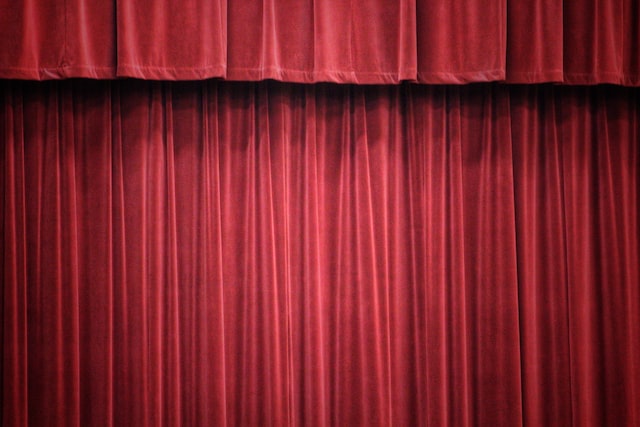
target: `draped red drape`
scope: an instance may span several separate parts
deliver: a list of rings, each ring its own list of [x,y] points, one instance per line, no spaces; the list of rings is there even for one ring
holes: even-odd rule
[[[640,303],[639,270],[640,118],[638,89],[610,87],[577,88],[542,86],[355,86],[209,82],[183,83],[65,81],[42,83],[3,82],[0,91],[0,222],[2,229],[2,425],[452,425],[618,425],[640,425]]]
[[[215,77],[237,80],[275,79],[289,82],[392,83],[408,80],[426,83],[456,83],[498,81],[518,83],[560,82],[575,84],[612,83],[633,86],[640,85],[640,8],[636,0],[493,0],[467,0],[463,2],[446,0],[264,0],[260,1],[196,0],[173,1],[167,0],[108,1],[100,0],[0,0],[0,78],[27,79],[47,79],[77,77],[103,78],[128,77],[163,80],[194,80]]]

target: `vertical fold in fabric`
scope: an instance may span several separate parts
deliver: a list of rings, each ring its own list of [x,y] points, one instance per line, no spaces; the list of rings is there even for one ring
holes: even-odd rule
[[[416,0],[417,55],[418,61],[418,81],[422,83],[448,83],[452,84],[501,80],[505,79],[507,36],[507,0],[499,0],[488,2],[453,2],[446,0]]]
[[[465,265],[463,178],[462,174],[461,105],[459,92],[453,88],[421,88],[414,91],[412,121],[417,143],[409,143],[410,162],[415,168],[412,183],[415,193],[412,203],[415,207],[414,221],[417,227],[414,247],[417,279],[415,285],[418,298],[415,304],[416,340],[421,343],[417,350],[423,352],[418,365],[423,401],[417,401],[421,425],[469,425],[473,424],[472,386],[470,379],[473,355],[469,346],[470,324],[467,314],[468,305],[467,296],[469,283],[461,266]]]
[[[314,82],[314,54],[316,47],[314,36],[314,5],[312,0],[294,1],[261,0],[248,2],[228,2],[228,47],[227,54],[228,64],[227,77],[232,80],[253,80],[271,79],[304,82]],[[336,45],[336,51],[340,50]]]
[[[215,77],[222,77],[226,76],[227,54],[227,0],[190,0],[177,3],[167,0],[157,1],[153,0],[132,2],[124,0],[116,0],[117,56],[117,76],[156,80],[197,80]]]
[[[66,0],[63,2],[66,8],[64,53],[62,75],[65,78],[79,77],[97,79],[112,79],[116,77],[117,55],[117,33],[116,10],[117,6],[114,1],[90,0]]]
[[[229,2],[228,78],[232,80],[255,80],[270,79],[308,83],[324,81],[347,83],[397,83],[402,80],[414,80],[416,75],[415,14],[414,0],[390,1],[386,0],[364,3],[349,1],[336,1],[292,0],[284,1],[265,0],[258,2],[243,3]]]
[[[573,419],[575,424],[614,425],[633,425],[638,422],[638,411],[634,402],[639,390],[637,352],[640,334],[638,324],[638,247],[638,144],[619,144],[621,140],[638,141],[637,93],[627,94],[622,89],[600,87],[585,91],[571,90],[566,93],[568,102],[559,105],[563,119],[572,118],[564,128],[562,157],[567,239],[567,280],[569,303],[569,325],[571,361]]]
[[[75,164],[75,139],[72,133],[73,121],[63,122],[61,116],[71,117],[70,102],[71,98],[48,86],[39,89],[49,94],[46,98],[37,98],[26,105],[16,98],[15,103],[32,118],[31,125],[20,129],[21,136],[6,142],[14,145],[13,152],[20,155],[17,163],[24,173],[23,188],[20,184],[9,191],[10,201],[21,194],[25,196],[21,215],[24,222],[23,234],[7,245],[10,254],[20,257],[12,269],[24,279],[23,286],[18,282],[9,282],[10,295],[14,294],[9,311],[13,333],[18,332],[20,321],[24,322],[25,345],[18,339],[14,352],[24,351],[22,361],[32,368],[25,379],[25,394],[18,388],[17,393],[33,403],[28,409],[28,419],[19,413],[20,406],[8,409],[10,414],[18,408],[17,416],[27,422],[34,423],[53,422],[70,425],[80,425],[79,379],[78,252]],[[21,253],[19,245],[22,240],[27,244]],[[42,350],[35,352],[27,349],[38,347]],[[23,273],[18,269],[21,264],[26,267]],[[20,362],[15,367],[20,374]],[[23,307],[20,295],[25,299]]]
[[[112,149],[111,108],[112,103],[110,86],[94,82],[77,85],[69,83],[62,86],[68,88],[69,108],[66,113],[61,115],[75,144],[75,151],[72,157],[75,162],[75,199],[77,246],[75,256],[77,260],[78,289],[79,355],[78,361],[80,405],[80,425],[102,422],[113,426],[113,381],[114,377],[113,364],[114,347],[113,322],[114,301],[113,297],[114,269],[112,253],[114,239],[112,225]],[[81,345],[89,341],[93,345]],[[82,92],[87,96],[78,96]]]
[[[27,425],[29,421],[28,388],[29,365],[28,360],[28,302],[27,291],[28,275],[26,251],[28,247],[27,226],[24,124],[22,94],[20,88],[13,89],[4,83],[2,102],[0,109],[0,130],[4,143],[1,152],[2,212],[2,254],[3,258],[2,317],[2,403],[2,423],[6,425],[12,422],[18,425]]]
[[[557,93],[550,87],[523,87],[512,91],[510,99],[513,142],[513,156],[515,211],[517,237],[520,349],[523,402],[523,420],[525,425],[572,425],[570,356],[568,322],[568,308],[564,193],[563,184],[562,130],[557,121],[556,108]]]
[[[182,86],[180,90],[171,89],[172,108],[171,119],[172,125],[174,164],[175,231],[177,262],[176,280],[178,308],[177,349],[179,353],[180,391],[175,398],[180,400],[182,416],[180,422],[191,425],[205,419],[217,425],[224,425],[226,418],[226,382],[224,334],[225,329],[221,250],[223,245],[220,226],[220,199],[217,109],[216,84],[208,84],[198,90],[193,86]]]
[[[510,83],[525,83],[562,82],[564,77],[563,56],[563,43],[564,39],[563,28],[563,0],[538,0],[525,2],[514,0],[507,0],[507,39],[506,62],[506,81]],[[577,52],[570,52],[571,56]]]
[[[334,286],[327,276],[327,259],[332,249],[322,237],[322,233],[332,229],[333,220],[328,217],[327,196],[330,191],[326,186],[323,178],[327,168],[326,159],[327,148],[323,137],[325,130],[325,124],[315,118],[324,111],[320,101],[322,89],[315,86],[305,86],[302,98],[292,111],[289,123],[292,131],[290,180],[292,201],[303,200],[301,204],[291,203],[293,214],[289,221],[291,229],[291,253],[300,255],[298,263],[292,258],[291,274],[309,286],[299,286],[295,281],[290,285],[292,308],[291,328],[292,334],[293,367],[298,376],[298,382],[292,384],[294,407],[292,422],[298,424],[315,422],[319,425],[329,425],[331,399],[329,385],[329,343],[331,336],[327,317],[329,289]],[[305,124],[301,127],[294,125],[301,122]],[[307,348],[315,351],[298,351]]]
[[[465,313],[467,323],[468,383],[470,390],[471,424],[488,425],[516,425],[522,422],[522,402],[519,347],[518,307],[517,276],[516,241],[514,211],[513,172],[508,92],[503,86],[476,86],[465,92],[465,102],[460,101],[460,124],[462,187],[462,201],[464,234]]]
[[[285,141],[279,138],[273,140],[272,132],[280,132],[279,114],[274,108],[273,94],[263,86],[250,84],[237,84],[221,90],[220,135],[227,135],[220,149],[221,178],[222,236],[224,243],[223,261],[224,293],[226,321],[239,326],[226,334],[228,403],[227,422],[231,424],[264,424],[272,421],[285,426],[291,418],[290,367],[288,314],[287,267],[285,263],[288,254],[284,219],[287,215],[283,199],[286,195],[284,175],[286,168],[282,163]],[[234,126],[241,121],[247,126]]]
[[[587,0],[579,2],[566,1],[564,5],[564,82],[571,84],[592,84],[607,83],[638,86],[640,82],[640,61],[638,53],[640,46],[640,8],[635,0]]]
[[[0,5],[3,12],[0,16],[0,77],[5,78],[40,79],[48,77],[54,77],[63,64],[64,58],[64,48],[66,27],[65,20],[66,9],[64,3],[53,0],[46,1],[30,0],[19,2],[5,0]]]
[[[415,80],[417,75],[417,26],[415,13],[416,7],[415,0],[393,0],[366,2],[351,0],[351,58],[354,75],[353,83],[361,84],[374,83],[398,83],[404,80]],[[327,7],[327,2],[320,0],[315,1],[327,8],[325,13],[335,22],[335,12]],[[326,45],[325,50],[333,49],[336,44]]]

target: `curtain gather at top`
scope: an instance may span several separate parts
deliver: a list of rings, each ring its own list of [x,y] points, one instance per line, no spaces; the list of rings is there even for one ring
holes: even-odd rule
[[[260,1],[196,0],[173,2],[168,0],[112,1],[84,0],[27,0],[19,2],[0,0],[0,78],[34,79],[38,80],[77,77],[108,79],[119,77],[166,80],[190,80],[210,78],[251,81],[273,79],[291,82],[390,83],[413,81],[424,83],[460,83],[490,81],[518,83],[560,82],[571,84],[609,83],[634,86],[640,84],[640,7],[636,0],[535,0],[524,2],[513,0],[452,2],[448,0],[374,0],[363,2],[352,0],[264,0]]]

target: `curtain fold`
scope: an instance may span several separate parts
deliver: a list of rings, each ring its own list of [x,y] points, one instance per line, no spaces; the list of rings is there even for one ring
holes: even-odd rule
[[[443,0],[379,0],[364,2],[352,0],[274,0],[229,2],[225,0],[190,0],[177,3],[168,1],[72,0],[61,3],[50,0],[31,0],[19,2],[3,0],[0,7],[0,78],[41,80],[80,77],[107,79],[122,77],[157,80],[200,80],[210,78],[246,81],[271,79],[302,83],[330,82],[365,84],[396,84],[405,81],[433,84],[457,84],[473,82],[502,81],[517,83],[557,82],[582,85],[608,83],[629,86],[640,85],[640,8],[635,0],[540,0],[521,2],[511,0],[451,2]]]
[[[286,85],[275,83],[183,83],[66,81],[41,83],[3,82],[0,91],[0,201],[2,271],[2,419],[10,425],[640,425],[636,402],[640,393],[640,295],[638,203],[640,171],[638,90],[628,88],[476,85],[466,86],[419,86]]]

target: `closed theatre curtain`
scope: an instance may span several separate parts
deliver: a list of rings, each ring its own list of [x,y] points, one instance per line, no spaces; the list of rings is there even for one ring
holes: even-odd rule
[[[368,84],[396,84],[405,80],[433,84],[502,81],[513,83],[562,82],[572,84],[611,83],[630,86],[640,86],[640,8],[637,0],[468,0],[462,1],[440,0],[137,0],[0,0],[0,78],[40,80],[79,77],[110,79],[121,77],[162,80],[196,80],[208,78],[248,81],[271,79],[303,83],[328,82]]]
[[[169,425],[513,426],[517,425],[640,426],[640,228],[640,115],[638,90],[612,87],[499,86],[354,86],[216,82],[182,83],[65,81],[42,83],[3,82],[0,91],[0,209],[2,269],[2,425],[150,426]]]

